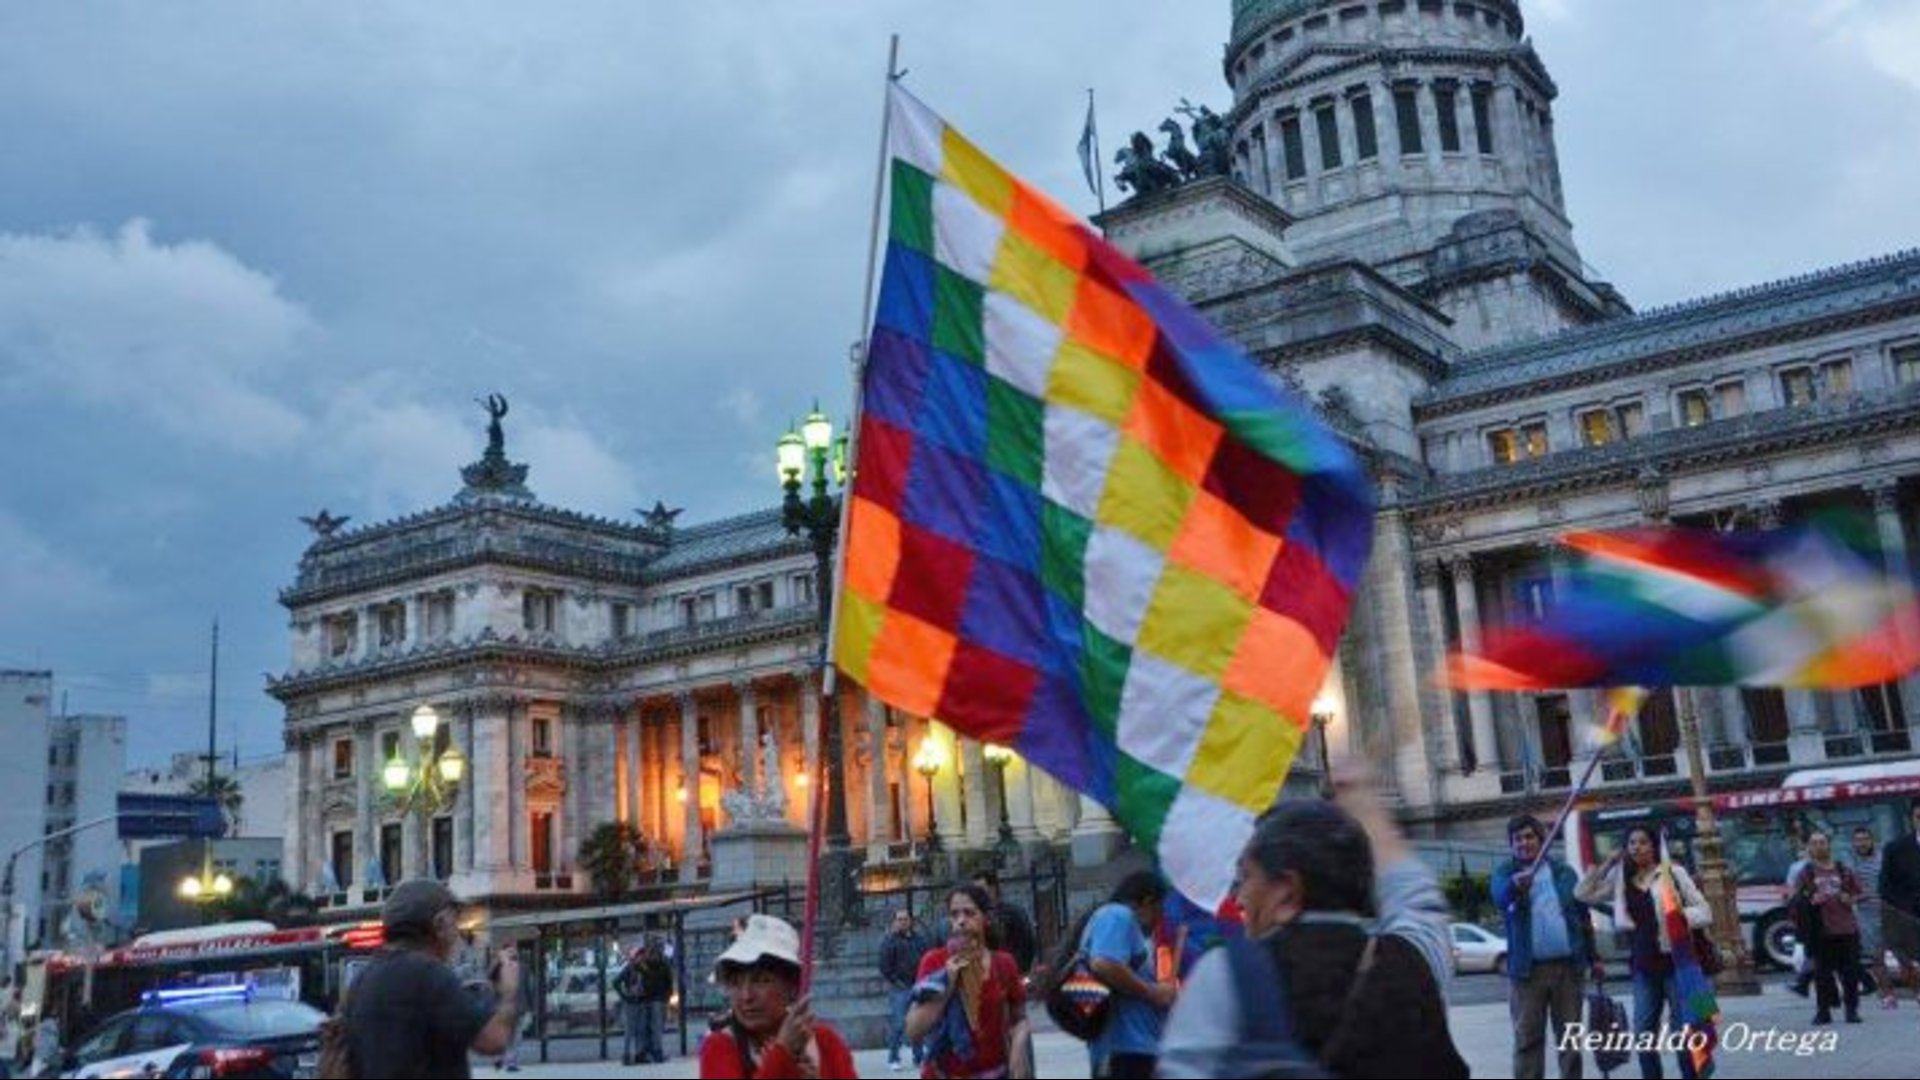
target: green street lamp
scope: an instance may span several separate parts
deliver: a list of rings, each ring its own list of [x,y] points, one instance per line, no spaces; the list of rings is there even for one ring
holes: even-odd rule
[[[815,596],[820,644],[819,662],[823,676],[822,713],[826,720],[825,763],[827,772],[826,847],[820,865],[826,909],[845,922],[859,922],[858,896],[853,883],[853,857],[846,804],[844,746],[835,697],[826,693],[824,677],[829,659],[833,561],[840,521],[840,500],[834,490],[844,488],[847,480],[846,435],[836,436],[833,423],[816,405],[794,433],[791,429],[776,442],[776,463],[783,492],[783,524],[789,536],[807,536],[815,557]]]
[[[431,817],[449,808],[457,798],[459,786],[464,777],[465,761],[458,748],[449,743],[442,748],[439,737],[443,720],[432,706],[424,704],[415,709],[410,719],[418,760],[409,761],[398,746],[381,771],[382,782],[390,799],[405,812],[415,812],[425,817]]]

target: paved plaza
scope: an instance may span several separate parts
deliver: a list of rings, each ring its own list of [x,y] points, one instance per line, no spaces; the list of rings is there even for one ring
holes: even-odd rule
[[[1864,1024],[1810,1028],[1811,1004],[1772,984],[1760,998],[1729,1000],[1725,1005],[1724,1032],[1729,1044],[1721,1053],[1716,1076],[1729,1079],[1800,1077],[1920,1077],[1920,1010],[1907,1000],[1898,1011],[1883,1012],[1875,1002],[1864,1003]],[[1450,1012],[1453,1036],[1476,1077],[1511,1077],[1511,1041],[1504,1002],[1480,1001],[1454,1005]],[[532,1077],[692,1077],[697,1071],[694,1060],[683,1058],[659,1065],[628,1067],[606,1062],[530,1065],[513,1075]],[[1044,1031],[1035,1039],[1041,1078],[1069,1078],[1089,1075],[1084,1045],[1056,1031]],[[887,1069],[884,1051],[866,1051],[855,1055],[863,1078],[898,1076]],[[1455,997],[1486,998],[1496,985],[1489,980],[1463,980],[1467,993]],[[1631,1063],[1615,1075],[1638,1075]],[[1832,1035],[1830,1049],[1819,1044],[1825,1032]],[[480,1069],[475,1075],[502,1075],[493,1069]],[[1589,1059],[1589,1076],[1599,1076]],[[1678,1075],[1669,1058],[1668,1075]]]

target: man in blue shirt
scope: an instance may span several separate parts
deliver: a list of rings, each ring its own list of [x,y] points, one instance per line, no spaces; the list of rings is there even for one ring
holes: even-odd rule
[[[1164,1019],[1175,998],[1175,986],[1156,981],[1155,951],[1150,937],[1160,922],[1167,893],[1166,885],[1153,871],[1136,871],[1120,881],[1106,903],[1090,917],[1082,942],[1090,970],[1112,990],[1106,1025],[1088,1045],[1097,1076],[1111,1078],[1152,1078]]]
[[[1540,859],[1545,831],[1538,820],[1527,814],[1510,819],[1507,830],[1513,857],[1494,869],[1491,886],[1494,904],[1503,914],[1508,945],[1506,962],[1514,1033],[1513,1074],[1516,1080],[1537,1080],[1544,1076],[1544,1054],[1549,1014],[1555,1029],[1556,1045],[1567,1025],[1581,1023],[1585,976],[1589,971],[1597,983],[1603,975],[1594,947],[1591,923],[1584,906],[1573,898],[1579,877],[1565,863],[1550,856]],[[1560,1077],[1577,1080],[1582,1076],[1582,1052],[1562,1045],[1558,1051]]]

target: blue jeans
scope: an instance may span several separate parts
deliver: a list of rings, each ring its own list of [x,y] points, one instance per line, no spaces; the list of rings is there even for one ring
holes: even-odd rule
[[[648,1058],[657,1063],[667,1061],[663,1046],[667,1004],[666,1000],[651,1000],[642,1003],[643,1022],[641,1026],[643,1034],[640,1054],[642,1059]]]
[[[623,1037],[622,1044],[622,1060],[627,1063],[645,1061],[647,1052],[644,1034],[646,1004],[638,1001],[622,1001],[621,1005]]]
[[[911,1001],[911,987],[889,990],[889,1050],[888,1061],[890,1065],[899,1062],[901,1046],[905,1040],[905,1020]],[[910,1049],[913,1062],[917,1067],[922,1061],[922,1048],[920,1042],[913,1042]]]
[[[1633,978],[1633,1028],[1636,1033],[1651,1032],[1658,1034],[1663,1013],[1671,1024],[1675,1024],[1674,1015],[1679,999],[1672,975],[1656,976],[1635,971]],[[1658,1049],[1638,1054],[1642,1080],[1663,1080],[1663,1071]],[[1692,1080],[1694,1073],[1689,1054],[1683,1048],[1677,1055],[1681,1077]]]

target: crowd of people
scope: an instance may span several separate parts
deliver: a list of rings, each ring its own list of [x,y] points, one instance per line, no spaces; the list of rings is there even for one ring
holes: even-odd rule
[[[930,1077],[1032,1077],[1034,1009],[1053,1011],[1074,978],[1097,985],[1099,1023],[1087,1029],[1087,1071],[1095,1077],[1222,1076],[1464,1077],[1469,1073],[1449,1030],[1445,987],[1452,971],[1448,908],[1434,874],[1415,854],[1363,774],[1337,771],[1330,799],[1285,801],[1263,817],[1239,857],[1226,921],[1185,910],[1160,876],[1145,870],[1129,874],[1043,959],[1031,917],[988,874],[951,887],[936,911],[940,926],[923,928],[906,908],[892,913],[877,959],[889,998],[888,1066]],[[1545,852],[1549,830],[1524,814],[1507,825],[1511,857],[1492,872],[1491,893],[1505,923],[1515,1078],[1543,1077],[1549,1031],[1579,1023],[1587,992],[1605,981],[1589,912],[1605,912],[1624,938],[1636,1033],[1683,1025],[1681,972],[1713,950],[1709,903],[1661,836],[1643,825],[1629,828],[1613,856],[1583,876]],[[328,1061],[351,1061],[355,1076],[466,1076],[468,1055],[510,1054],[524,1006],[517,955],[510,947],[495,953],[490,995],[464,993],[448,962],[461,947],[455,899],[438,883],[406,881],[386,901],[387,948],[356,979],[327,1038]],[[1869,830],[1850,835],[1851,860],[1837,855],[1827,835],[1813,831],[1786,882],[1819,1001],[1814,1024],[1860,1020],[1860,995],[1874,992],[1892,1010],[1899,985],[1920,988],[1920,804],[1909,832],[1882,846]],[[800,935],[791,923],[759,913],[741,921],[710,972],[727,1005],[700,1042],[702,1077],[855,1077],[849,1043],[803,993]],[[665,1061],[660,1039],[675,973],[660,943],[646,940],[632,949],[613,984],[623,1007],[626,1062]],[[1584,1068],[1579,1050],[1558,1043],[1558,1075],[1577,1080]],[[1664,1075],[1659,1052],[1640,1053],[1643,1077]]]

